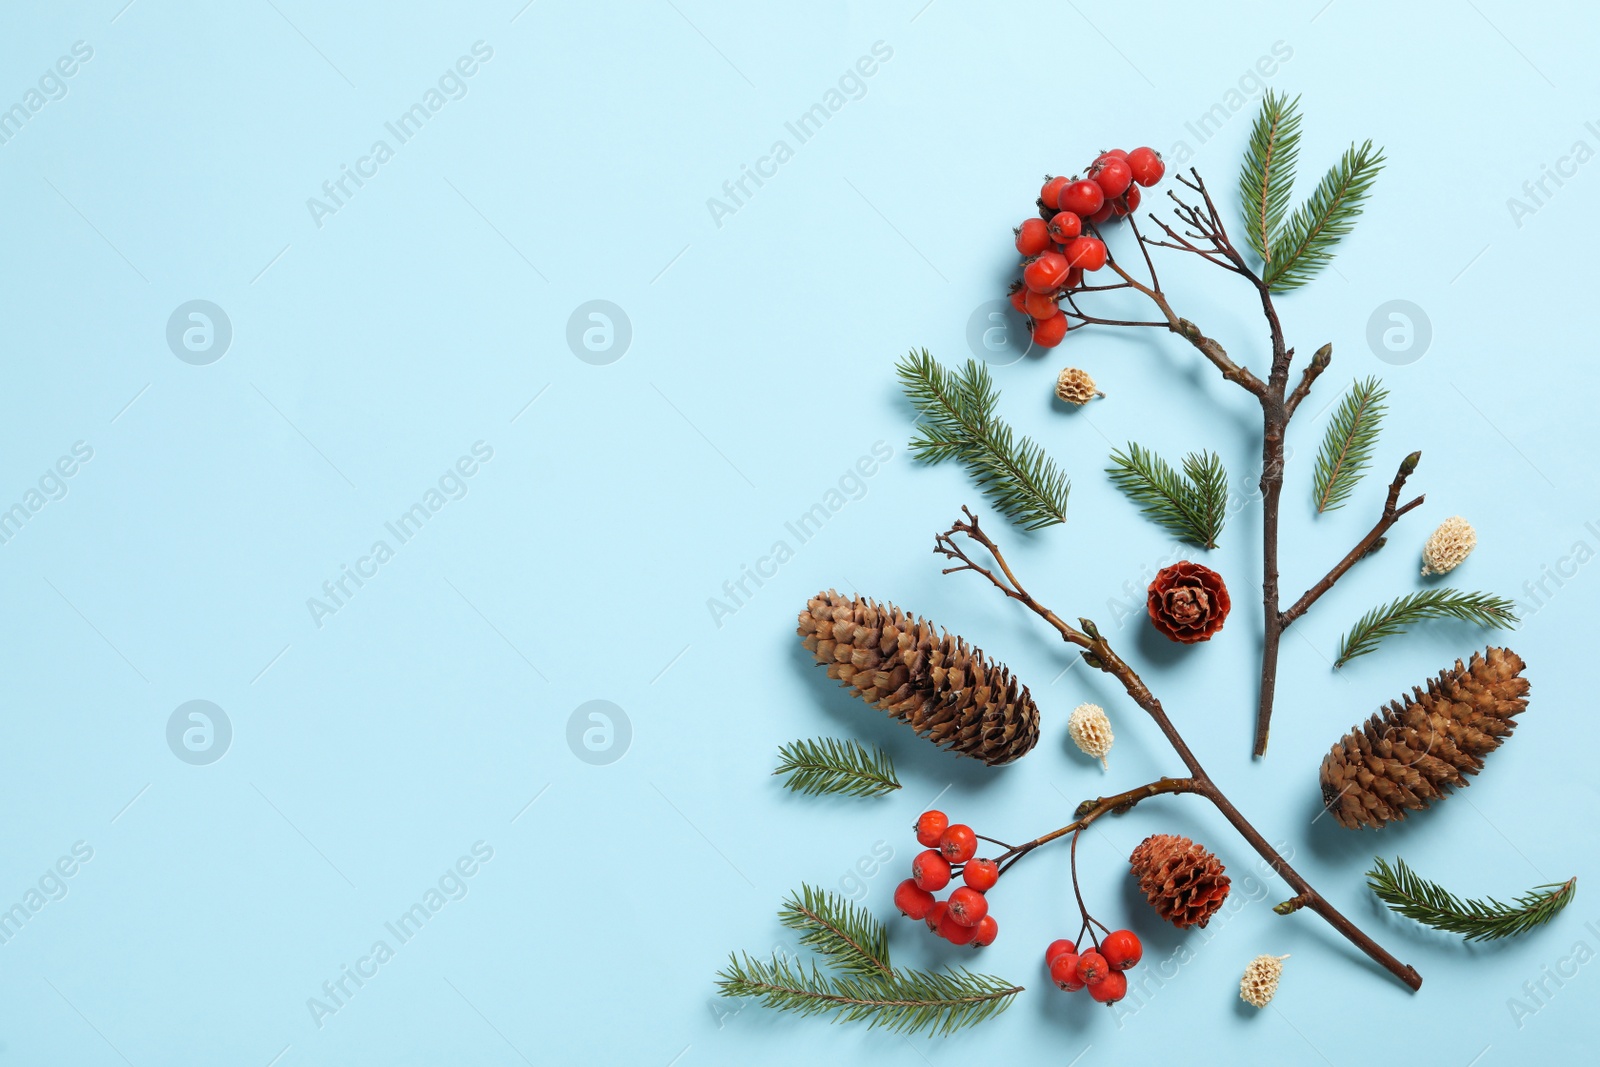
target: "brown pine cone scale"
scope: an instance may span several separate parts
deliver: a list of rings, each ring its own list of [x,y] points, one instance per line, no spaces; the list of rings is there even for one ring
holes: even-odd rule
[[[989,662],[981,650],[894,606],[829,590],[812,597],[799,616],[798,632],[820,665],[854,695],[912,727],[916,733],[959,754],[997,765],[1015,760],[1033,748],[1039,736],[1039,712],[1026,687],[1019,684],[1004,665]]]
[[[1510,649],[1492,647],[1428,681],[1426,693],[1419,686],[1402,700],[1392,702],[1337,742],[1322,762],[1320,777],[1323,805],[1345,828],[1380,827],[1405,818],[1409,811],[1427,809],[1482,769],[1485,756],[1500,746],[1516,727],[1514,716],[1526,709],[1530,682],[1520,676],[1525,662]]]

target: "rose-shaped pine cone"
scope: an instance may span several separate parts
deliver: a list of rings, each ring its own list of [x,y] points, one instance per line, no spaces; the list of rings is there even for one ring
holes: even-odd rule
[[[1130,857],[1131,869],[1148,901],[1160,916],[1181,929],[1193,926],[1205,927],[1210,917],[1221,907],[1229,891],[1230,881],[1221,862],[1203,847],[1183,836],[1158,834],[1149,836],[1135,848]]]
[[[1193,643],[1208,640],[1221,628],[1231,607],[1231,601],[1221,576],[1207,567],[1187,561],[1182,561],[1159,571],[1148,589],[1147,605],[1149,617],[1157,630],[1176,642]]]
[[[865,702],[910,725],[916,733],[941,746],[992,765],[1008,763],[1031,751],[1039,738],[1039,712],[1026,686],[1021,685],[1003,665],[990,662],[980,649],[893,605],[827,591],[812,597],[798,619],[798,634],[826,672]]]

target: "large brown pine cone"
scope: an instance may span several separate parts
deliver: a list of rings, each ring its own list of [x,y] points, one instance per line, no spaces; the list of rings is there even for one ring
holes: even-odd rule
[[[1163,918],[1180,928],[1195,926],[1205,927],[1211,916],[1221,907],[1229,892],[1230,882],[1220,861],[1203,847],[1183,836],[1158,834],[1149,836],[1135,848],[1130,857],[1131,869],[1148,901]]]
[[[1341,825],[1354,829],[1364,826],[1379,827],[1404,818],[1409,810],[1422,810],[1447,795],[1450,788],[1468,785],[1467,777],[1482,769],[1484,757],[1499,746],[1515,727],[1514,716],[1526,708],[1530,683],[1520,676],[1525,662],[1512,650],[1489,647],[1484,655],[1473,653],[1469,664],[1457,663],[1401,701],[1394,701],[1337,742],[1323,761],[1320,774],[1323,804]]]
[[[799,616],[798,632],[827,673],[863,700],[909,725],[920,735],[959,754],[976,758],[992,765],[1008,763],[1030,751],[1038,741],[1039,714],[1026,687],[1020,685],[1003,665],[989,663],[982,651],[893,605],[829,591],[813,596]]]

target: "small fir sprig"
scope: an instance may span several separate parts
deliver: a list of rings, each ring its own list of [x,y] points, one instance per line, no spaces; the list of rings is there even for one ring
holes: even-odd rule
[[[1466,941],[1488,941],[1521,934],[1552,921],[1575,897],[1577,878],[1573,877],[1565,882],[1539,886],[1519,896],[1511,903],[1504,903],[1492,897],[1481,899],[1465,899],[1418,875],[1401,859],[1397,858],[1392,865],[1382,857],[1375,857],[1375,868],[1367,873],[1368,885],[1387,906],[1398,913],[1435,929],[1463,935]]]
[[[832,1013],[835,1021],[857,1021],[903,1033],[923,1031],[944,1035],[983,1021],[1005,1010],[1022,988],[995,977],[958,969],[937,973],[891,967],[886,927],[865,910],[829,891],[805,885],[786,899],[778,915],[784,926],[802,932],[801,943],[823,957],[837,973],[824,972],[814,961],[809,967],[778,952],[769,960],[731,953],[728,965],[716,975],[719,992],[724,997],[758,997],[764,1005],[806,1016]]]
[[[888,753],[875,745],[868,747],[854,740],[818,738],[794,741],[779,748],[779,766],[771,773],[786,776],[782,783],[791,790],[808,795],[833,794],[862,797],[883,795],[901,788]]]
[[[1107,472],[1113,481],[1146,516],[1182,540],[1207,549],[1214,548],[1225,522],[1228,491],[1226,472],[1217,454],[1208,452],[1190,453],[1183,460],[1184,475],[1179,475],[1161,456],[1131,441],[1126,452],[1114,451]]]
[[[1254,124],[1239,181],[1240,200],[1245,216],[1245,233],[1248,244],[1269,267],[1274,259],[1273,241],[1279,232],[1288,208],[1295,172],[1300,136],[1299,98],[1268,89],[1264,96],[1261,110]]]
[[[780,922],[786,927],[803,933],[799,942],[827,959],[838,970],[847,974],[863,976],[892,976],[886,927],[866,910],[846,899],[804,883],[800,890],[787,896],[779,912]]]
[[[1479,592],[1467,592],[1446,588],[1414,593],[1375,608],[1363,615],[1341,641],[1335,667],[1341,667],[1350,660],[1373,651],[1383,639],[1403,632],[1411,626],[1422,621],[1445,618],[1457,619],[1493,628],[1511,628],[1516,622],[1515,603],[1509,599]]]
[[[1070,483],[1041,447],[1026,436],[1020,438],[995,414],[999,395],[987,368],[977,360],[969,360],[959,373],[945,368],[924,349],[911,352],[897,364],[896,371],[906,395],[921,416],[919,433],[909,444],[914,455],[930,464],[953,458],[961,462],[1003,515],[1029,530],[1064,522]]]
[[[1327,173],[1312,194],[1283,225],[1273,242],[1274,258],[1264,266],[1263,279],[1274,292],[1284,292],[1303,286],[1332,261],[1334,248],[1342,238],[1351,232],[1385,160],[1383,153],[1368,140],[1359,146],[1353,144]]]
[[[962,968],[939,973],[901,969],[889,977],[871,978],[827,975],[813,964],[809,967],[776,955],[769,961],[731,955],[728,966],[718,973],[719,994],[728,997],[758,997],[765,1006],[808,1016],[832,1014],[838,1022],[866,1021],[870,1028],[885,1028],[894,1032],[946,1035],[982,1022],[1004,1011],[1023,988],[992,976],[973,973]]]
[[[1314,477],[1314,499],[1318,513],[1338,509],[1343,505],[1370,464],[1370,459],[1380,434],[1388,393],[1376,376],[1354,382],[1345,395],[1327,429],[1316,462]]]

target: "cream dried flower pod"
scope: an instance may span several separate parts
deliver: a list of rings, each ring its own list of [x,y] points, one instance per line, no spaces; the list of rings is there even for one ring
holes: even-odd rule
[[[1424,547],[1422,575],[1444,574],[1459,566],[1475,548],[1477,540],[1474,528],[1462,516],[1453,516],[1444,520],[1428,539]]]
[[[1081,369],[1069,367],[1060,372],[1055,389],[1055,395],[1063,401],[1078,406],[1085,404],[1091,399],[1104,396],[1090,375]]]
[[[1240,996],[1246,1002],[1257,1008],[1264,1008],[1276,993],[1283,969],[1283,961],[1290,956],[1274,956],[1263,954],[1252,959],[1245,969],[1240,985]]]
[[[1075,708],[1068,719],[1068,733],[1075,745],[1087,755],[1101,760],[1102,765],[1106,766],[1106,757],[1112,746],[1114,737],[1110,721],[1101,707],[1091,703],[1084,703]]]

